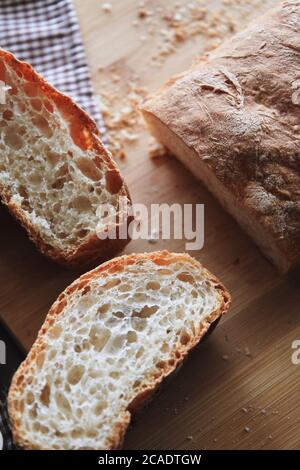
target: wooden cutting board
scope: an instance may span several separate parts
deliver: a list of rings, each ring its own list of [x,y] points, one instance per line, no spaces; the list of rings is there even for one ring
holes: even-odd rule
[[[170,157],[150,161],[147,154],[146,131],[139,131],[141,138],[127,149],[127,157],[120,165],[135,202],[152,203],[205,203],[205,246],[201,251],[191,253],[223,281],[233,295],[233,306],[211,337],[193,353],[178,374],[135,421],[125,440],[126,449],[300,449],[300,367],[292,364],[292,342],[300,338],[300,272],[282,276],[267,262],[252,242],[209,194],[180,163]],[[116,64],[123,78],[119,85],[120,98],[126,91],[126,80],[129,75],[137,73],[141,84],[153,91],[172,75],[185,69],[208,45],[203,34],[184,41],[159,67],[149,66],[149,57],[158,49],[157,34],[147,38],[141,25],[137,26],[132,23],[137,17],[137,0],[113,0],[111,13],[103,12],[100,0],[75,0],[95,89],[101,95],[106,68]],[[61,268],[39,255],[24,233],[1,207],[0,258],[0,311],[3,318],[26,347],[31,346],[50,306],[57,296],[78,274]],[[197,2],[218,12],[220,8],[245,9],[238,23],[238,30],[247,24],[248,20],[277,1]],[[125,253],[147,251],[165,248],[176,251],[184,251],[184,241],[161,241],[154,246],[146,241],[135,241],[128,245]],[[165,8],[186,2],[164,1],[147,2],[150,10],[160,5]]]

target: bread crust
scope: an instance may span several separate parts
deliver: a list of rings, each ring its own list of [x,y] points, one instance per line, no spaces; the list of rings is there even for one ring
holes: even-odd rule
[[[58,298],[51,308],[33,346],[24,362],[20,366],[13,378],[8,397],[8,409],[15,443],[24,449],[33,450],[39,449],[33,442],[29,442],[23,435],[21,424],[18,418],[19,411],[16,407],[14,398],[22,385],[24,374],[37,355],[47,347],[43,337],[54,323],[57,316],[62,315],[71,296],[76,292],[83,291],[93,279],[100,277],[106,278],[111,274],[118,273],[124,270],[126,266],[136,264],[143,260],[151,260],[158,265],[167,266],[175,262],[191,263],[197,268],[201,268],[206,279],[212,283],[218,294],[218,306],[199,326],[194,336],[186,345],[182,345],[172,352],[168,362],[164,362],[160,375],[146,377],[138,389],[135,397],[124,413],[122,419],[112,431],[108,441],[107,450],[119,449],[122,445],[124,436],[131,419],[131,415],[137,411],[153,394],[165,377],[169,376],[208,332],[211,325],[218,321],[229,309],[231,302],[231,297],[228,291],[217,278],[187,254],[177,254],[164,251],[159,252],[140,254],[133,254],[116,258],[103,264],[97,268],[82,276],[67,288]]]
[[[96,165],[105,165],[106,169],[114,173],[114,181],[120,188],[118,192],[119,195],[127,198],[129,205],[131,204],[130,194],[117,166],[113,160],[110,153],[104,146],[100,139],[97,127],[93,119],[74,102],[71,98],[57,90],[52,86],[27,63],[19,60],[10,52],[0,49],[0,61],[12,68],[18,73],[22,73],[23,77],[29,82],[36,83],[44,96],[54,102],[65,118],[71,122],[76,128],[76,134],[77,144],[84,150],[93,150],[95,154],[94,161]],[[43,254],[49,257],[60,264],[71,267],[82,268],[95,265],[97,261],[108,259],[123,249],[130,241],[129,237],[123,240],[119,239],[101,240],[94,232],[83,240],[82,244],[71,250],[61,250],[45,242],[43,238],[37,231],[35,227],[26,215],[26,212],[16,204],[11,201],[11,195],[0,186],[0,196],[2,201],[7,207],[10,212],[21,224],[27,232],[29,237]],[[123,216],[124,223],[128,225],[132,219],[127,214],[121,213],[120,218]]]
[[[299,79],[300,61],[300,1],[290,1],[282,4],[256,21],[245,31],[237,35],[207,56],[203,57],[193,68],[181,75],[172,79],[157,93],[148,99],[141,109],[152,133],[174,152],[209,188],[224,205],[223,188],[228,194],[227,208],[256,241],[264,252],[285,272],[300,263],[300,155],[299,151],[300,131],[300,83]],[[185,148],[179,149],[172,136],[168,136],[164,126],[182,142]],[[238,211],[244,211],[246,222],[239,221]],[[210,184],[211,174],[216,181]],[[258,225],[257,230],[253,228],[254,223]]]

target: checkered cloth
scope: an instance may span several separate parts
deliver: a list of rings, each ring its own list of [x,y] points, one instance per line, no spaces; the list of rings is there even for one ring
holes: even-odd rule
[[[103,139],[105,133],[102,119],[94,96],[78,23],[72,0],[0,0],[0,46],[14,53],[19,59],[27,61],[53,85],[58,89],[70,96],[93,117],[97,124]]]
[[[0,391],[0,450],[11,450],[15,449],[12,439],[12,437],[9,426],[9,420],[7,412],[6,401],[7,391],[1,390]]]

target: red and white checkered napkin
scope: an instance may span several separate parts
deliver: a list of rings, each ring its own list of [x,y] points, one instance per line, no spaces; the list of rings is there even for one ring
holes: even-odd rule
[[[59,90],[70,96],[85,110],[93,117],[97,124],[103,139],[105,133],[102,118],[94,96],[78,23],[72,0],[0,0],[0,46],[4,49],[11,51],[20,59],[28,62],[53,85]]]

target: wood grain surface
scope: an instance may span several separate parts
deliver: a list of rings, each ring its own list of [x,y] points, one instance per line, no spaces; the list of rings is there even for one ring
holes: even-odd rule
[[[233,303],[230,313],[222,321],[212,336],[195,350],[176,376],[134,421],[125,441],[126,449],[300,449],[300,367],[292,364],[292,342],[300,338],[300,274],[296,272],[282,277],[264,258],[252,242],[223,210],[202,185],[179,163],[171,157],[150,160],[147,153],[147,132],[143,129],[139,141],[127,149],[127,158],[119,164],[129,186],[134,202],[153,203],[205,203],[205,246],[201,251],[191,253],[221,279],[232,293]],[[132,22],[136,20],[138,0],[113,0],[111,13],[104,13],[99,0],[74,0],[80,23],[95,90],[100,95],[108,68],[115,64],[124,79],[118,84],[120,97],[126,94],[126,80],[131,73],[138,73],[141,84],[149,90],[154,90],[172,75],[185,69],[208,46],[203,35],[196,36],[186,41],[158,67],[149,66],[149,57],[158,47],[156,35],[150,38],[143,38],[142,26],[136,27]],[[57,296],[79,274],[61,268],[39,255],[22,230],[1,207],[1,222],[0,243],[0,314],[26,347],[31,346],[50,306]],[[160,241],[154,245],[146,241],[131,242],[126,249],[127,253],[164,249],[184,251],[184,241]],[[247,22],[276,1],[256,2],[230,1],[231,5],[245,9],[238,26],[241,30]],[[184,2],[164,1],[147,2],[151,7],[161,5],[165,7]],[[213,10],[222,7],[221,1],[200,2]]]

